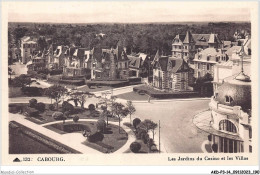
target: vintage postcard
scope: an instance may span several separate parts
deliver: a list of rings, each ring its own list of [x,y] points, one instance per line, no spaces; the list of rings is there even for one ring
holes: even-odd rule
[[[258,2],[251,1],[227,2],[223,1],[217,2],[137,1],[125,1],[35,2],[27,1],[7,2],[3,1],[2,6],[2,41],[1,45],[2,55],[2,79],[1,156],[3,165],[172,165],[259,165],[258,149],[259,137],[258,104]]]

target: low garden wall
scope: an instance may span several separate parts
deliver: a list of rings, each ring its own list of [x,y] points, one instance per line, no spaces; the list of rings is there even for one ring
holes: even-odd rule
[[[29,128],[14,121],[13,121],[9,123],[9,127],[16,128],[20,128],[19,131],[36,141],[41,143],[54,150],[55,150],[59,153],[66,154],[77,153],[81,153],[71,148],[56,141],[48,137],[33,130]]]

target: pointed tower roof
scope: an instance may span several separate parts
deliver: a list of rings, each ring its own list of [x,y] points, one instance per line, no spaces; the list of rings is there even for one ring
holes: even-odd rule
[[[160,51],[158,49],[151,64],[153,65],[157,62],[159,61],[160,55]]]
[[[185,44],[189,43],[193,43],[194,41],[194,40],[190,31],[187,31],[185,38],[183,42],[183,43],[187,43]]]

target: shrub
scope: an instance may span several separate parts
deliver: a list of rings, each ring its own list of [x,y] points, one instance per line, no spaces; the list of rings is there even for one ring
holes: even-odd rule
[[[101,109],[104,111],[108,110],[107,109],[107,107],[103,105],[102,104]]]
[[[31,96],[42,96],[44,93],[43,94],[44,90],[43,88],[33,87],[22,87],[21,90],[24,95]]]
[[[73,120],[75,123],[78,122],[79,118],[78,116],[74,116],[73,119]]]
[[[68,112],[67,110],[65,113],[64,111],[64,116],[66,116],[68,118],[70,114],[69,110]]]
[[[130,149],[133,153],[138,153],[141,148],[141,144],[137,142],[133,142],[132,144],[131,142]]]
[[[29,107],[34,108],[35,108],[37,104],[37,100],[34,98],[30,100],[29,101]]]
[[[74,108],[75,107],[71,104],[65,101],[64,101],[62,105],[62,109],[64,113],[65,112],[67,111],[71,113],[72,111],[73,113]]]
[[[37,103],[35,108],[41,112],[41,113],[45,111],[45,104],[41,102]]]
[[[137,126],[141,123],[141,120],[138,118],[135,118],[133,121],[133,125],[136,130]]]
[[[149,134],[142,134],[141,137],[142,141],[143,139],[144,144],[147,144],[150,138],[149,139]]]
[[[137,130],[136,137],[139,139],[143,139],[147,133],[146,130],[140,128]]]
[[[96,124],[97,128],[97,130],[103,133],[105,132],[106,128],[106,124],[105,120],[101,119],[100,118],[97,122],[97,126]]]
[[[39,111],[36,109],[31,107],[27,107],[26,109],[25,107],[25,114],[26,112],[28,116],[33,117],[37,117],[39,115]]]
[[[23,106],[20,106],[16,104],[9,104],[9,112],[12,113],[17,113],[21,111],[23,111]]]
[[[90,134],[87,139],[89,142],[95,142],[102,141],[104,137],[104,135],[100,132],[95,132],[94,134]]]
[[[56,120],[63,120],[65,117],[63,113],[61,112],[54,112],[52,115],[52,117]]]
[[[55,111],[53,110],[55,110],[55,106],[53,104],[49,104],[49,110]]]
[[[95,105],[93,104],[89,104],[88,109],[91,111],[95,110]]]
[[[62,74],[63,70],[61,69],[55,69],[53,71],[52,69],[49,73],[51,74],[49,75],[55,75]]]

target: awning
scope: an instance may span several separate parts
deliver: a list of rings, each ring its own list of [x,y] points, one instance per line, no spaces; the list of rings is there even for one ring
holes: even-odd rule
[[[193,122],[196,126],[197,127],[202,130],[213,135],[219,136],[225,138],[231,139],[233,140],[244,141],[238,135],[234,135],[222,132],[213,128],[211,125],[211,111],[209,110],[202,112],[198,114],[193,118]]]

